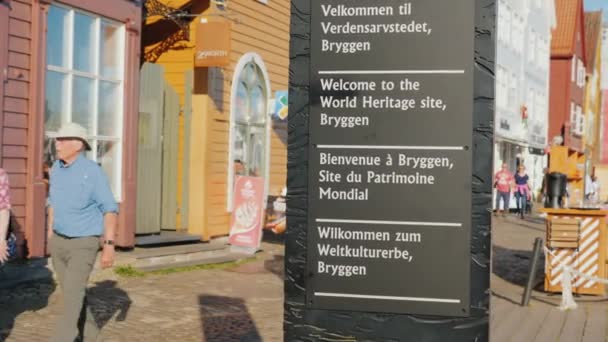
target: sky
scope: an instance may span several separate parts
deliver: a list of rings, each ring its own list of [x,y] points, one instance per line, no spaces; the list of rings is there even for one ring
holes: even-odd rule
[[[586,11],[596,10],[603,9],[604,11],[604,17],[608,22],[608,0],[584,0],[585,8]]]

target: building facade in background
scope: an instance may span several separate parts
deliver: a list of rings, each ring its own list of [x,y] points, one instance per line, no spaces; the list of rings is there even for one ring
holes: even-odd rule
[[[115,196],[120,203],[119,232],[116,240],[119,245],[129,245],[132,240],[122,234],[126,227],[134,224],[135,149],[140,45],[141,6],[139,1],[115,0],[98,1],[2,0],[0,4],[0,72],[0,135],[2,167],[8,171],[11,184],[14,224],[25,255],[32,257],[44,256],[46,252],[45,205],[47,195],[42,165],[53,160],[52,137],[62,123],[70,121],[77,122],[88,129],[93,148],[88,157],[98,162],[109,176]]]
[[[584,148],[586,159],[585,174],[591,175],[595,166],[600,162],[600,142],[602,99],[601,85],[602,77],[602,40],[603,14],[601,11],[585,13],[585,26],[587,65],[587,79],[585,93],[584,109],[585,119]]]
[[[583,146],[582,141],[584,133],[584,96],[586,72],[586,53],[583,5],[582,0],[556,0],[557,16],[557,27],[554,31],[551,52],[551,67],[549,137],[552,141],[556,137],[562,140],[561,144],[577,152],[583,152]]]
[[[498,0],[496,80],[495,159],[495,170],[499,170],[501,163],[506,163],[511,171],[515,171],[518,165],[524,164],[531,179],[531,185],[536,192],[542,183],[542,172],[546,162],[545,149],[548,143],[549,78],[551,31],[556,21],[555,8],[553,0],[537,0],[533,1],[523,0]]]
[[[289,74],[289,40],[290,2],[284,1],[232,0],[225,8],[220,2],[180,0],[176,1],[156,0],[149,3],[157,7],[172,8],[186,14],[183,18],[191,18],[181,28],[170,18],[149,14],[144,27],[144,54],[147,65],[159,69],[162,76],[159,82],[164,82],[177,94],[180,110],[179,127],[175,144],[178,158],[166,168],[179,170],[174,174],[163,173],[162,182],[175,182],[176,192],[167,201],[176,201],[178,215],[157,230],[173,230],[198,236],[204,240],[229,234],[233,200],[235,177],[240,175],[262,178],[269,208],[286,187],[287,139],[287,118],[276,113],[274,104],[278,92],[287,95]],[[197,60],[200,55],[201,45],[227,41],[221,46],[230,46],[230,50],[219,53],[228,59],[226,64],[199,66]],[[143,206],[138,209],[138,219],[157,222],[156,213]],[[134,233],[138,235],[149,233],[149,226],[138,226]],[[139,166],[141,172],[150,172],[142,159]],[[200,28],[216,22],[218,30]],[[143,193],[148,190],[143,185],[138,191],[142,197],[151,198]],[[140,118],[140,128],[148,125]],[[219,31],[226,24],[229,29]],[[147,106],[153,99],[141,104]]]
[[[601,149],[601,163],[608,164],[608,23],[604,23],[602,31],[602,46],[601,50],[602,68],[602,77],[601,81],[602,97],[602,114],[600,117],[601,126],[602,128],[600,133]]]

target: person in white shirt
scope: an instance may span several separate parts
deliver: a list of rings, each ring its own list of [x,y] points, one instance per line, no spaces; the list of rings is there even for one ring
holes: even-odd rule
[[[600,184],[598,180],[597,176],[594,175],[592,178],[592,187],[593,191],[592,196],[592,201],[595,203],[599,203],[600,201]]]
[[[593,182],[592,177],[588,174],[585,179],[585,189],[584,196],[585,194],[585,199],[591,199],[591,198],[593,194]]]

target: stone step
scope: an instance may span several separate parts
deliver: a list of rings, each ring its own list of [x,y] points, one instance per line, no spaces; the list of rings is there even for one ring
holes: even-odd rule
[[[162,270],[162,269],[175,268],[204,265],[213,264],[218,264],[232,262],[252,257],[251,255],[237,253],[223,252],[224,253],[211,254],[209,253],[201,255],[198,253],[192,253],[187,255],[187,258],[177,258],[172,261],[166,260],[154,260],[144,264],[137,264],[133,266],[136,270],[146,272]]]
[[[208,243],[201,243],[182,245],[175,245],[162,247],[148,248],[137,248],[132,251],[132,257],[136,259],[141,259],[174,255],[195,253],[216,251],[225,249],[229,247],[225,243],[212,241]]]
[[[137,236],[135,240],[135,246],[144,246],[159,245],[177,243],[186,243],[191,242],[193,243],[201,241],[201,237],[197,235],[194,235],[182,232],[162,230],[159,234]]]

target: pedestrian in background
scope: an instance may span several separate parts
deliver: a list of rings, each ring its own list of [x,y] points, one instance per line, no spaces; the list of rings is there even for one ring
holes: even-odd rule
[[[543,177],[541,193],[542,197],[542,202],[545,207],[547,207],[549,202],[548,197],[548,182],[549,168],[545,167],[543,170]]]
[[[99,165],[85,158],[84,151],[91,150],[86,138],[87,132],[85,128],[73,123],[68,123],[59,130],[55,142],[57,158],[50,172],[50,184],[48,228],[53,266],[63,293],[64,303],[64,312],[58,321],[51,342],[70,342],[82,337],[85,342],[97,340],[99,329],[94,318],[86,304],[86,287],[100,247],[100,236],[104,236],[101,263],[102,268],[112,267],[114,260],[114,239],[117,223],[118,206],[111,191],[107,178]],[[83,331],[79,331],[79,319],[85,321]]]
[[[587,174],[585,178],[585,200],[592,200],[594,190],[593,185],[593,179],[591,175]]]
[[[600,204],[600,184],[597,176],[593,174],[592,179],[592,183],[593,193],[592,200],[594,205]]]
[[[511,191],[514,179],[512,174],[509,172],[507,164],[503,163],[500,171],[496,173],[494,181],[494,186],[497,190],[496,203],[496,209],[495,216],[500,212],[500,206],[501,198],[503,201],[503,211],[502,215],[506,217],[506,213],[509,209],[510,203]]]
[[[518,210],[521,219],[523,219],[526,211],[528,201],[531,197],[530,187],[528,183],[529,177],[526,172],[524,164],[520,164],[518,171],[515,175],[515,195],[517,203]]]
[[[0,169],[0,264],[5,263],[14,253],[15,243],[15,239],[13,235],[9,233],[10,211],[11,207],[10,200],[10,192],[8,176],[4,169]]]

